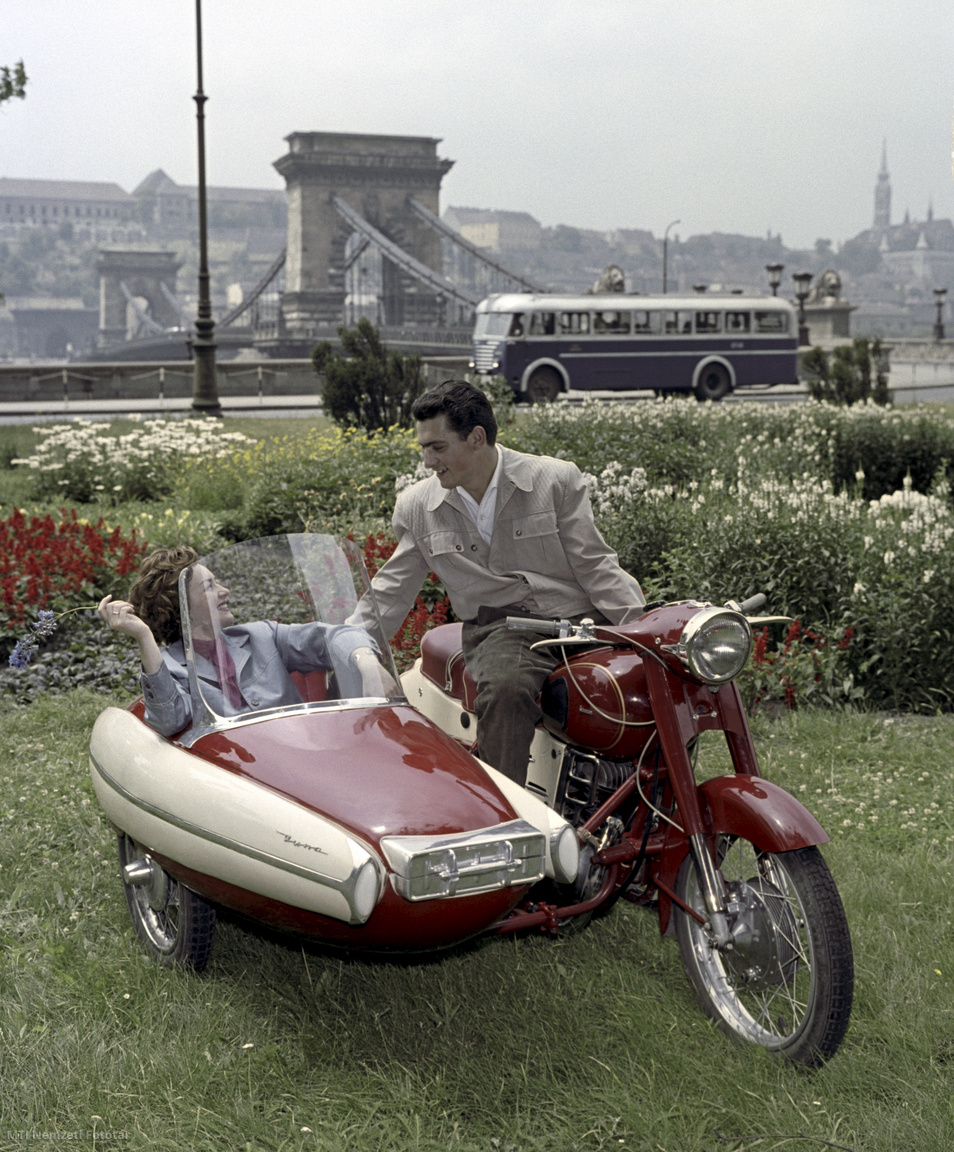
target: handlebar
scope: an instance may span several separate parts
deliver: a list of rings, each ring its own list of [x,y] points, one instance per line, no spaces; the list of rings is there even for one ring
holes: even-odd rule
[[[569,620],[563,620],[541,619],[529,617],[519,617],[507,616],[506,620],[507,628],[511,630],[519,630],[531,631],[551,636],[569,636],[572,626]]]
[[[746,615],[762,607],[766,602],[766,594],[758,593],[742,602],[738,607],[741,612]]]

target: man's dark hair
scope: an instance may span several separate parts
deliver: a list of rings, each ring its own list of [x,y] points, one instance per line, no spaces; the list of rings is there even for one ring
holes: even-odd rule
[[[448,426],[464,440],[476,426],[483,427],[489,445],[495,445],[497,433],[497,423],[492,406],[486,394],[478,388],[466,381],[452,380],[441,384],[418,397],[412,407],[412,415],[417,422],[430,420],[443,415],[447,417]]]

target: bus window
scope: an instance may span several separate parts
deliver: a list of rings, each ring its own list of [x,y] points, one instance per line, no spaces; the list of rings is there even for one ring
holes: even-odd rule
[[[658,311],[639,310],[633,313],[634,323],[634,332],[638,334],[648,335],[649,334],[659,334],[661,330],[661,325],[662,313]]]
[[[588,334],[590,329],[589,322],[590,318],[588,312],[562,312],[560,316],[560,330],[562,335],[573,335]]]
[[[750,330],[751,317],[749,312],[726,312],[726,332],[733,334],[747,334]]]
[[[721,332],[722,326],[722,313],[713,311],[699,312],[695,312],[695,331],[699,334],[712,334]]]
[[[475,336],[505,336],[510,329],[513,317],[508,313],[487,312],[477,314],[475,328]]]
[[[522,337],[524,334],[524,321],[523,314],[514,314],[510,329],[508,334],[513,337]]]
[[[545,335],[552,336],[555,332],[555,314],[552,312],[535,312],[531,314],[530,327],[530,335],[535,336]]]
[[[688,311],[668,311],[664,313],[664,329],[666,334],[690,334],[692,331],[692,313]]]
[[[630,330],[630,314],[625,312],[606,311],[594,313],[593,322],[593,328],[594,334],[628,334]]]
[[[779,334],[788,332],[789,326],[789,317],[786,312],[778,311],[756,311],[755,315],[755,332],[764,333]]]

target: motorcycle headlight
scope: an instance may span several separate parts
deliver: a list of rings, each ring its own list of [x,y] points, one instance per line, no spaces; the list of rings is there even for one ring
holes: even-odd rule
[[[693,675],[705,683],[715,685],[729,682],[740,673],[748,658],[752,645],[752,633],[747,619],[740,614],[727,609],[712,607],[698,612],[684,627],[677,649],[680,660]]]

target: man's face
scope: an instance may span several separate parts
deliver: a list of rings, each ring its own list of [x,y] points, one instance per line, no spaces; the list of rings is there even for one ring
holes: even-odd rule
[[[424,465],[433,470],[443,488],[447,489],[462,486],[466,489],[471,486],[480,474],[482,460],[487,448],[485,436],[482,429],[476,428],[463,440],[449,425],[445,414],[417,424],[418,441],[423,453]]]

